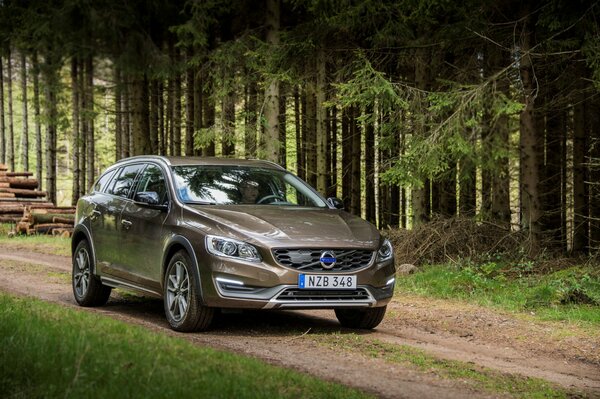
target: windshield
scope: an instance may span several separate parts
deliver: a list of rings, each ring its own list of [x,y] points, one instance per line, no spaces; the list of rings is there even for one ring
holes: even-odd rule
[[[223,205],[236,205],[249,204],[299,206],[316,207],[327,207],[326,203],[316,194],[312,191],[308,185],[292,174],[283,170],[237,166],[216,166],[194,165],[192,166],[179,166],[173,167],[174,177],[177,195],[182,202],[189,203]]]

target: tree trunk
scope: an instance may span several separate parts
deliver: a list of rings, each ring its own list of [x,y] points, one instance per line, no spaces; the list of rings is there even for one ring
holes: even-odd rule
[[[164,83],[161,79],[158,83],[157,94],[157,106],[158,128],[158,146],[159,150],[158,151],[159,155],[167,155],[167,140],[166,136],[165,115],[164,92]]]
[[[338,134],[337,107],[334,105],[332,105],[331,110],[331,116],[330,120],[331,124],[330,133],[330,152],[331,156],[330,163],[331,161],[330,170],[330,179],[328,193],[328,197],[337,197],[338,195],[337,191],[338,177],[337,157],[338,155]]]
[[[413,227],[417,227],[427,221],[429,217],[428,206],[429,206],[428,181],[423,177],[423,187],[413,187],[412,193]],[[429,65],[430,59],[429,50],[423,48],[417,50],[415,62],[415,81],[417,88],[425,91],[429,91]],[[416,125],[415,134],[425,137],[427,128],[425,119],[425,115],[420,116],[416,115]],[[426,108],[424,103],[426,100],[422,99],[422,109]]]
[[[573,204],[574,208],[573,241],[572,250],[576,253],[586,253],[589,245],[588,240],[589,214],[588,193],[586,181],[589,181],[588,176],[586,163],[588,162],[588,132],[586,128],[586,102],[587,102],[584,83],[584,74],[580,73],[573,114]],[[582,68],[578,68],[580,72]]]
[[[511,221],[510,196],[509,149],[510,151],[509,132],[509,117],[505,114],[501,114],[497,119],[493,127],[494,144],[497,151],[503,154],[497,161],[497,169],[493,176],[492,183],[492,196],[491,211],[492,219],[504,225],[509,226]],[[497,82],[497,89],[503,93],[508,97],[510,95],[509,90],[509,84],[508,79],[504,78]],[[496,64],[497,70],[510,61],[503,62],[501,53]],[[500,53],[500,49],[496,49],[497,52]]]
[[[282,83],[280,87],[279,106],[279,121],[278,125],[279,133],[279,141],[280,145],[279,152],[279,164],[285,168],[287,168],[287,155],[286,151],[287,147],[286,141],[287,139],[287,135],[286,131],[287,127],[287,115],[286,111],[287,105],[287,97],[285,91],[285,85]]]
[[[325,195],[327,191],[327,151],[328,145],[327,141],[326,124],[325,91],[325,73],[326,69],[324,49],[320,48],[317,54],[316,61],[316,83],[315,87],[316,105],[316,163],[317,183],[316,187],[318,192]]]
[[[523,89],[523,97],[524,108],[520,115],[520,191],[521,213],[521,228],[529,233],[530,249],[530,255],[534,256],[538,254],[540,249],[541,230],[540,225],[540,203],[539,188],[537,134],[534,115],[535,86],[533,65],[529,53],[532,46],[533,30],[534,25],[527,11],[521,49],[524,55],[521,59],[520,72]]]
[[[300,93],[301,88],[296,84],[294,91],[294,103],[295,117],[296,139],[297,165],[297,174],[301,179],[306,180],[306,168],[305,145],[306,117],[305,119],[306,106],[305,93]]]
[[[79,184],[80,192],[80,196],[85,193],[86,183],[87,147],[88,126],[87,107],[87,100],[85,81],[85,66],[82,58],[77,58],[78,64],[78,83],[80,119],[79,123],[80,133],[80,152],[79,163],[80,175],[79,173],[80,180]]]
[[[247,86],[246,107],[245,145],[245,154],[247,158],[255,158],[257,151],[257,123],[258,103],[257,99],[258,95],[255,81],[250,81]]]
[[[182,113],[181,90],[181,75],[177,71],[174,80],[173,103],[173,113],[172,117],[173,133],[172,155],[177,156],[181,156],[182,146]],[[179,51],[176,49],[175,56],[175,62],[179,63]]]
[[[7,153],[8,163],[10,170],[15,171],[15,155],[14,140],[13,101],[12,78],[12,65],[11,50],[9,45],[7,51],[7,71],[8,103],[8,117],[9,123],[8,140],[8,144]]]
[[[351,166],[352,183],[350,212],[355,215],[361,216],[361,195],[362,191],[361,172],[361,139],[362,137],[358,119],[360,111],[359,107],[353,106],[351,113],[350,130],[352,151]]]
[[[351,108],[343,108],[342,111],[342,183],[342,199],[345,209],[349,210],[351,205],[352,187],[352,159],[351,114]]]
[[[122,133],[123,126],[122,121],[122,90],[121,73],[119,68],[116,66],[114,67],[115,93],[115,156],[115,160],[118,161],[121,157],[123,152]]]
[[[174,141],[174,137],[175,135],[173,119],[174,119],[174,103],[175,81],[173,76],[169,75],[167,82],[167,97],[165,117],[166,134],[165,141],[165,147],[166,151],[165,154],[174,155],[175,150]]]
[[[193,152],[195,156],[200,156],[202,149],[197,143],[198,136],[199,132],[203,125],[203,103],[204,101],[202,93],[203,87],[203,81],[199,72],[194,72],[194,107],[193,111],[194,127],[193,138],[194,150]]]
[[[369,104],[365,109],[365,113],[368,118],[365,128],[365,200],[366,220],[374,224],[376,223],[375,185],[375,155],[374,151],[375,147],[375,128],[374,124],[375,116],[373,104]]]
[[[80,138],[79,123],[80,119],[79,108],[79,79],[78,62],[77,58],[73,56],[71,60],[71,79],[72,101],[72,153],[73,171],[72,194],[71,204],[76,206],[81,190],[80,185]]]
[[[592,143],[590,153],[590,177],[589,190],[590,208],[589,212],[590,216],[590,246],[596,253],[600,248],[600,100],[597,95],[589,99],[587,113],[589,119]]]
[[[86,159],[87,163],[86,167],[87,177],[86,176],[87,185],[83,187],[87,190],[94,181],[95,179],[95,143],[94,120],[95,115],[94,110],[94,93],[93,76],[94,72],[93,63],[93,55],[86,56],[85,68],[86,84],[87,109],[86,116],[88,120],[88,134],[86,138]]]
[[[268,84],[265,94],[265,117],[264,140],[260,141],[265,145],[263,151],[261,151],[264,155],[265,159],[275,162],[279,162],[280,158],[279,125],[279,83],[277,79],[272,79]],[[266,33],[266,42],[273,51],[277,51],[280,41],[280,0],[267,0],[265,17]]]
[[[150,121],[149,125],[150,153],[153,154],[159,154],[159,97],[159,88],[157,79],[151,79],[149,87],[149,115]]]
[[[142,155],[150,153],[149,121],[148,94],[148,83],[146,77],[137,77],[132,84],[132,97],[133,101],[132,124],[133,155]]]
[[[305,140],[306,162],[306,177],[307,181],[311,186],[316,187],[317,185],[317,154],[316,119],[316,91],[314,82],[308,81],[306,87],[306,110],[305,114],[306,120]]]
[[[23,170],[28,171],[29,169],[29,143],[28,120],[27,91],[27,69],[25,52],[21,51],[21,84],[22,106],[22,125],[21,148],[21,166]]]
[[[48,193],[48,200],[56,205],[56,183],[57,161],[56,155],[57,139],[58,110],[57,93],[59,90],[59,60],[55,59],[54,55],[51,51],[45,55],[45,61],[43,77],[44,77],[45,101],[45,117],[47,130],[46,133],[46,190]]]
[[[121,112],[123,125],[122,128],[122,136],[121,141],[123,150],[121,158],[129,157],[132,152],[131,116],[131,85],[129,76],[125,75],[122,81],[123,88],[122,97],[122,108]]]
[[[5,120],[5,116],[4,93],[4,80],[3,59],[0,55],[0,163],[5,164],[6,162],[6,143]]]
[[[43,151],[42,134],[40,112],[40,100],[39,96],[40,92],[39,85],[39,65],[37,55],[35,51],[32,57],[33,69],[33,89],[34,113],[36,137],[36,178],[39,183],[38,188],[41,192],[42,188]]]
[[[204,110],[203,115],[205,119],[203,125],[204,129],[213,129],[215,124],[215,105],[214,101],[211,96],[212,84],[207,85],[207,92],[205,97],[206,101],[203,102]],[[215,147],[214,136],[211,135],[209,142],[204,147],[202,152],[203,156],[215,156]]]
[[[194,95],[195,91],[194,86],[195,85],[194,78],[194,71],[191,66],[192,50],[189,46],[186,53],[187,59],[186,82],[186,116],[185,153],[186,156],[190,156],[194,155],[194,142],[193,137],[195,128],[193,115],[194,113]]]

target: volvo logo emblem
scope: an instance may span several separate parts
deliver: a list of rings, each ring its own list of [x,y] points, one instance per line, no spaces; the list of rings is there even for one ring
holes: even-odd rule
[[[325,269],[332,269],[335,265],[337,260],[335,256],[335,253],[331,251],[325,251],[321,254],[320,258],[320,262],[321,266]]]

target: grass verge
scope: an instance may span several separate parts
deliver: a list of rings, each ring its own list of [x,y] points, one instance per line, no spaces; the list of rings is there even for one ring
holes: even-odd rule
[[[58,397],[119,398],[209,397],[214,398],[280,398],[295,397],[359,398],[366,397],[364,393],[338,384],[322,381],[297,372],[268,365],[258,360],[194,345],[184,340],[150,332],[140,327],[32,299],[16,298],[0,293],[0,398],[54,398]]]
[[[470,387],[492,393],[507,394],[511,397],[520,398],[564,398],[569,397],[570,393],[541,379],[503,373],[460,361],[439,359],[428,354],[424,351],[410,346],[392,344],[354,334],[315,334],[309,336],[316,339],[318,343],[333,348],[341,349],[360,353],[368,357],[382,359],[388,362],[401,364],[418,370],[432,373],[443,378],[461,381]]]
[[[533,263],[512,264],[489,262],[477,265],[467,263],[424,266],[419,272],[408,276],[403,276],[397,279],[396,291],[444,299],[459,299],[484,306],[497,308],[514,312],[525,312],[543,320],[553,320],[573,322],[584,327],[600,326],[600,269],[592,265],[571,266],[560,270],[543,274],[537,274]]]
[[[45,254],[67,256],[71,257],[70,248],[71,239],[70,239],[48,235],[40,235],[22,236],[8,237],[8,233],[12,230],[13,226],[9,224],[0,224],[0,244],[4,247],[16,250],[29,250]]]

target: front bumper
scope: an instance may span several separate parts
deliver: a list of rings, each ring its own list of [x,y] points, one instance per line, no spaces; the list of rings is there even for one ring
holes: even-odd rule
[[[272,262],[250,263],[210,256],[210,260],[201,275],[204,302],[207,306],[225,308],[280,309],[322,309],[376,307],[385,306],[391,300],[394,289],[394,278],[395,272],[394,259],[379,263],[374,263],[370,266],[354,273],[330,273],[337,274],[357,275],[357,289],[332,290],[328,289],[299,289],[298,284],[299,271],[290,268],[269,264]]]

